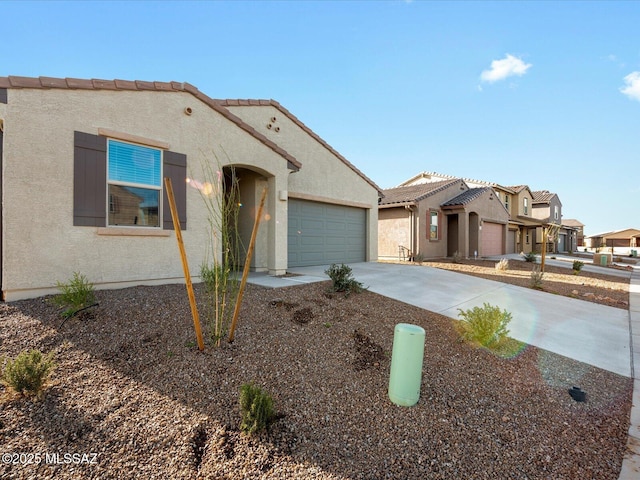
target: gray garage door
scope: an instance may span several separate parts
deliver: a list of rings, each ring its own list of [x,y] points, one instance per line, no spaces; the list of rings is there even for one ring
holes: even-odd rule
[[[366,218],[364,209],[295,199],[290,199],[288,203],[288,267],[300,266],[325,265],[335,263],[348,263],[365,261],[366,231]]]

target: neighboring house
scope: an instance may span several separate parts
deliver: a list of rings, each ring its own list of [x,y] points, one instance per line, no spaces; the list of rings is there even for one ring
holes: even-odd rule
[[[548,235],[546,251],[550,253],[565,252],[573,252],[576,248],[576,237],[574,229],[564,226],[562,220],[562,204],[557,194],[545,190],[532,192],[533,198],[533,216],[538,219],[542,224],[538,231],[536,248],[537,252],[542,250],[542,228],[547,227],[552,234]]]
[[[547,223],[546,219],[552,215],[544,213],[544,203],[534,203],[534,194],[527,185],[511,186],[504,186],[496,183],[473,179],[463,178],[464,182],[471,188],[479,188],[488,187],[492,188],[497,196],[504,205],[509,215],[505,248],[505,253],[528,253],[534,251],[540,251],[542,239],[542,227]],[[431,172],[422,172],[402,183],[398,186],[407,186],[455,179],[457,177]],[[553,215],[557,214],[561,219],[561,204],[556,194],[554,201]],[[556,213],[555,206],[559,207]]]
[[[384,190],[379,207],[378,247],[380,259],[400,258],[433,258],[451,256],[457,253],[465,257],[477,255],[477,257],[504,254],[507,234],[508,212],[491,187],[471,188],[461,179],[451,178],[437,181],[423,182]]]
[[[242,205],[237,225],[244,244],[248,244],[263,187],[269,188],[251,267],[275,275],[284,274],[289,266],[376,260],[379,187],[277,102],[270,100],[214,100],[187,83],[11,77],[0,77],[0,161],[2,206],[0,210],[1,290],[5,301],[56,293],[55,282],[68,280],[75,271],[83,273],[99,288],[184,282],[183,273],[163,180],[164,176],[172,179],[189,265],[195,277],[209,250],[208,212],[199,190],[186,185],[203,186],[206,170],[218,175],[218,183],[234,170],[239,179]],[[204,193],[220,191],[214,178]],[[219,245],[215,255],[222,257]]]
[[[575,246],[580,247],[585,246],[585,242],[584,229],[585,225],[579,221],[575,219],[562,219],[562,225],[567,229],[572,229],[575,233],[576,237],[576,241]]]
[[[636,248],[640,243],[640,230],[632,228],[602,233],[587,237],[589,244],[592,248],[607,247]]]

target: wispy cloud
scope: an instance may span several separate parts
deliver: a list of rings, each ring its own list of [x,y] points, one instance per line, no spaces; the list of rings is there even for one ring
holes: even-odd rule
[[[532,65],[526,63],[521,59],[510,54],[506,54],[505,58],[498,60],[493,60],[491,63],[491,68],[482,72],[480,77],[482,81],[491,83],[502,80],[512,76],[523,76]]]
[[[631,73],[624,77],[624,79],[626,86],[619,89],[621,93],[627,96],[631,99],[640,101],[640,71],[636,71]]]

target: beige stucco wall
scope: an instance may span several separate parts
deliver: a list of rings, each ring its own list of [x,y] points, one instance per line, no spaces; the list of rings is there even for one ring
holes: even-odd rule
[[[537,204],[533,210],[532,216],[537,219],[548,221],[549,223],[553,223],[560,224],[562,217],[562,204],[557,196],[553,196],[550,200],[548,204]],[[556,207],[558,211],[558,219],[554,218],[555,211]]]
[[[103,128],[169,143],[169,150],[187,154],[189,176],[202,179],[202,163],[224,164],[233,163],[257,170],[263,175],[263,182],[269,185],[270,193],[267,203],[268,221],[263,222],[260,247],[256,251],[256,265],[268,264],[269,271],[283,271],[286,267],[286,204],[277,200],[276,189],[286,189],[290,171],[282,157],[189,94],[181,92],[38,89],[9,89],[8,105],[0,105],[0,117],[4,120],[3,199],[3,236],[2,287],[8,300],[55,292],[55,282],[68,280],[75,270],[85,274],[98,288],[183,281],[182,267],[174,232],[157,236],[101,235],[96,227],[73,227],[73,194],[74,130],[95,134]],[[188,188],[187,197],[188,227],[183,236],[192,273],[197,273],[205,255],[208,239],[206,210],[199,192]],[[184,113],[185,107],[192,107],[193,114],[189,116]],[[140,234],[140,229],[129,229]]]
[[[399,246],[401,245],[409,249],[412,247],[411,236],[412,229],[411,226],[412,216],[410,211],[404,207],[397,207],[393,208],[383,208],[378,211],[379,226],[378,233],[378,254],[381,259],[399,259]]]
[[[378,257],[378,240],[377,236],[378,224],[378,191],[323,145],[312,137],[296,123],[274,106],[264,105],[260,106],[243,106],[227,107],[230,111],[295,157],[303,165],[299,172],[291,173],[287,185],[281,188],[287,191],[288,197],[366,208],[367,228],[367,261],[375,261]]]
[[[419,219],[417,232],[418,238],[418,253],[424,258],[447,257],[447,220],[445,214],[440,208],[441,204],[457,196],[468,188],[461,179],[447,188],[431,195],[419,202],[417,214]],[[434,241],[429,240],[429,219],[427,218],[430,208],[439,211],[440,220],[439,231],[440,229],[439,239]]]

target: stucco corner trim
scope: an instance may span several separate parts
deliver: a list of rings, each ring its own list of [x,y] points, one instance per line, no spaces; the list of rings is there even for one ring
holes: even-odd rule
[[[153,228],[127,227],[97,227],[97,234],[103,236],[133,236],[156,237],[167,237],[171,236],[171,231]]]
[[[116,139],[123,140],[128,142],[140,144],[154,147],[166,150],[170,150],[170,144],[166,142],[135,135],[130,134],[109,129],[105,128],[98,128],[98,135]]]

